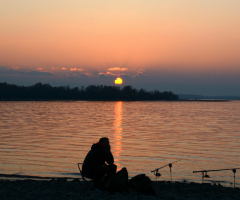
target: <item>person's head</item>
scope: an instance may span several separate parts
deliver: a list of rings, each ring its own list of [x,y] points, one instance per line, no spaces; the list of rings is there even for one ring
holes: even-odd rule
[[[109,146],[109,139],[106,137],[102,137],[101,139],[100,137],[99,143],[103,144],[105,146]]]

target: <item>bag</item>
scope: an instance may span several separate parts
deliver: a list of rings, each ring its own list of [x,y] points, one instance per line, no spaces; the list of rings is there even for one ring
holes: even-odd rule
[[[138,175],[137,175],[130,179],[129,184],[129,186],[138,191],[148,195],[156,195],[156,194],[152,186],[152,182],[150,178],[144,174],[140,174]]]
[[[126,168],[122,168],[122,169],[108,179],[105,184],[105,189],[106,189],[112,192],[122,192],[127,190],[128,188],[128,173]]]

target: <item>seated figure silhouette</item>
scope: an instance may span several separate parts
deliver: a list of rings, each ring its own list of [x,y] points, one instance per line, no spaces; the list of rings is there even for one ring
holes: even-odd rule
[[[109,141],[109,139],[105,137],[101,138],[100,138],[99,142],[92,145],[91,149],[86,156],[83,163],[82,168],[82,175],[85,177],[93,179],[95,184],[101,179],[104,177],[105,181],[111,176],[116,173],[117,169],[117,167],[114,163],[114,158],[111,152],[111,147]]]

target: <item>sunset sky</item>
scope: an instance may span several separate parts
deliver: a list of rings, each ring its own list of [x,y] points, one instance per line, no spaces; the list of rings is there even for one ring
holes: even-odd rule
[[[143,88],[150,90],[171,91],[178,94],[223,95],[240,95],[240,0],[234,0],[90,0],[0,0],[0,82],[14,83],[20,85],[31,85],[37,82],[49,83],[53,85],[86,86],[92,84],[114,85],[114,81],[117,77],[121,77],[124,85],[131,85],[139,89]]]

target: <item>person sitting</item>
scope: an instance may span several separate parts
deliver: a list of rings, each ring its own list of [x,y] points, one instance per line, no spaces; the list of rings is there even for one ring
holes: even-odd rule
[[[104,177],[106,181],[109,177],[116,173],[117,169],[117,167],[114,163],[114,158],[111,152],[111,148],[108,137],[101,137],[98,143],[92,145],[91,149],[86,156],[83,163],[82,168],[82,175],[85,177],[93,179],[95,183],[103,177]]]

